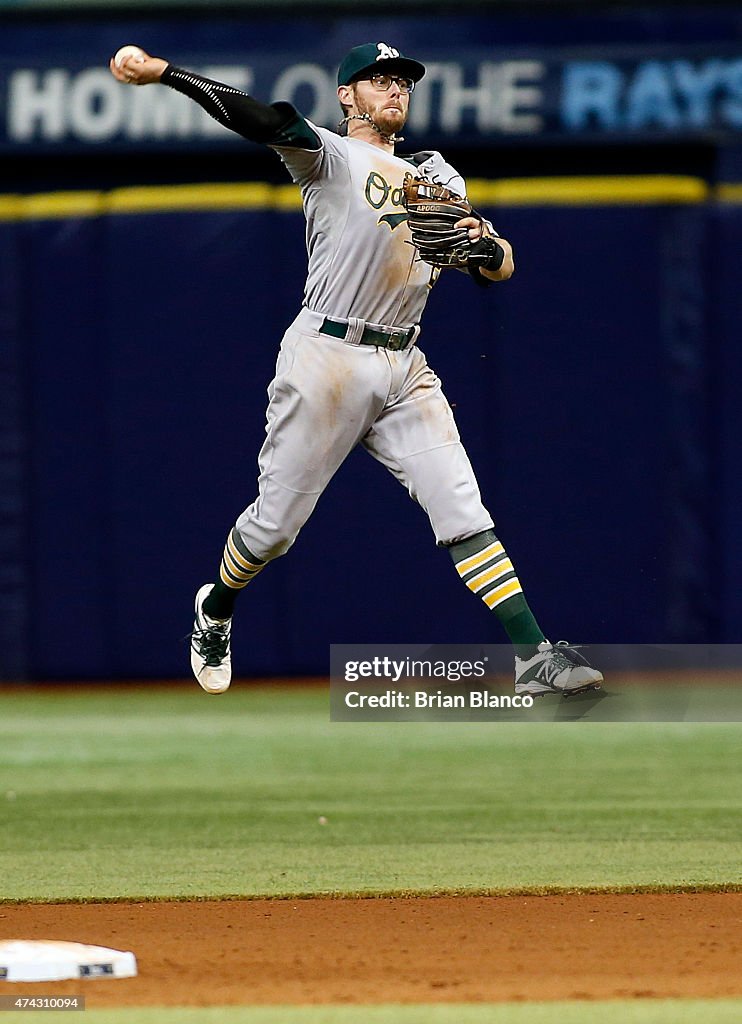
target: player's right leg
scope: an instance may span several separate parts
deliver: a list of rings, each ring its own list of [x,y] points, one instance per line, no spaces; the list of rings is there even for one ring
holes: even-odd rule
[[[230,626],[236,597],[269,562],[289,550],[334,473],[383,408],[390,382],[388,362],[376,348],[353,346],[310,329],[300,320],[287,331],[280,350],[275,375],[268,392],[266,438],[259,455],[258,497],[239,517],[226,542],[216,582],[199,588],[191,644],[192,669],[201,687],[209,693],[221,693],[228,688],[231,677]]]
[[[203,585],[196,594],[194,623],[191,635],[191,668],[198,682],[207,693],[216,694],[224,692],[231,684],[231,619],[236,596],[264,567],[265,561],[257,558],[244,545],[237,530],[233,529],[227,539],[223,553],[217,583]]]

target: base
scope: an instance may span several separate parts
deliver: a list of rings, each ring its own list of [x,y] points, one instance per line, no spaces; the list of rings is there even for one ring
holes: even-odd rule
[[[17,982],[43,982],[85,978],[124,978],[137,976],[136,958],[133,953],[67,941],[43,941],[7,940],[0,942],[0,981]]]

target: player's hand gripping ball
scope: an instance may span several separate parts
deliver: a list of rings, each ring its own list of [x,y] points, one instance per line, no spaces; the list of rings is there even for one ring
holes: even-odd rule
[[[123,63],[127,58],[131,58],[137,63],[143,63],[145,59],[145,53],[140,47],[130,44],[120,48],[113,57],[114,63],[117,68],[121,68]]]

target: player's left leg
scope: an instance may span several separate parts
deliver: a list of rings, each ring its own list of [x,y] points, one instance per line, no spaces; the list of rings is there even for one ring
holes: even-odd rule
[[[412,383],[382,413],[363,442],[368,451],[390,470],[428,514],[439,545],[448,547],[461,577],[473,592],[482,598],[501,623],[520,658],[531,657],[545,637],[528,606],[512,563],[493,531],[493,520],[482,502],[479,487],[469,459],[463,446],[448,402],[443,394],[439,380],[428,367],[421,352],[414,350],[410,355],[413,365],[409,378]]]
[[[439,379],[428,366],[422,351],[415,349],[407,353],[389,354],[398,357],[400,374],[403,359],[407,360],[404,382],[364,440],[364,446],[396,476],[428,514],[438,543],[448,548],[461,579],[494,613],[514,647],[517,693],[537,694],[556,691],[573,693],[596,685],[603,679],[599,672],[581,663],[567,646],[552,646],[546,639],[527,602],[514,567],[501,541],[494,532],[492,519],[483,504],[476,478],[459,436],[451,408],[442,391]]]
[[[469,589],[480,597],[499,619],[513,644],[515,655],[515,693],[535,696],[556,692],[571,695],[597,687],[603,680],[602,674],[587,663],[585,659],[567,644],[552,645],[545,637],[527,603],[513,565],[502,544],[492,530],[486,530],[460,540],[441,543],[448,548],[458,573]]]

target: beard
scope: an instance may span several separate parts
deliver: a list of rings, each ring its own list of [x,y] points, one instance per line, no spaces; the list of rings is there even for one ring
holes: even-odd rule
[[[387,101],[383,98],[375,105],[369,104],[356,94],[355,99],[356,110],[360,114],[366,114],[385,135],[392,135],[401,130],[406,122],[406,115],[400,103],[400,109],[384,109]]]

